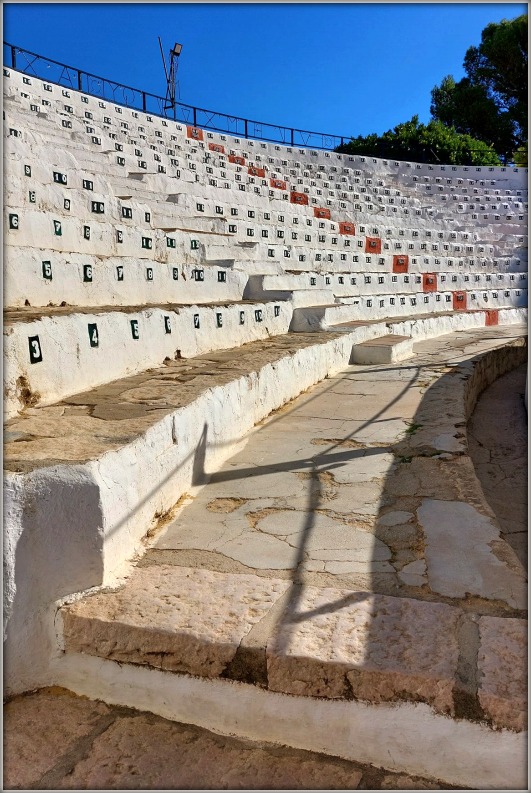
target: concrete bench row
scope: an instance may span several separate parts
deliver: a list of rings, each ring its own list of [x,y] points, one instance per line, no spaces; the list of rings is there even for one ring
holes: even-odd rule
[[[217,202],[209,197],[210,192],[213,198],[217,195],[217,191],[209,184],[205,184],[198,188],[193,178],[187,181],[185,172],[182,172],[178,180],[180,190],[190,191],[195,195],[197,202],[197,193],[199,192],[203,198],[207,198],[204,203],[203,212],[217,215],[219,210],[215,208],[221,206],[221,211],[224,212],[225,208],[230,209],[235,207],[227,207],[227,202],[223,197],[219,203],[219,195]],[[156,192],[161,190],[160,186],[156,185],[157,176],[159,177],[162,175],[148,174],[140,174],[144,183],[146,188],[151,190],[151,196],[153,201],[153,190]],[[101,153],[98,157],[95,153],[88,158],[88,161],[94,168],[98,162],[104,173],[108,176],[110,168],[108,163],[105,162],[105,157]],[[107,179],[103,180],[103,184],[98,189],[98,179],[91,179],[88,174],[86,178],[93,182],[93,189],[96,193],[101,192],[109,192],[106,184]],[[260,197],[256,195],[249,197],[246,193],[246,196],[238,196],[237,204],[246,203],[251,198],[253,203],[260,205]],[[135,190],[135,185],[131,183],[137,180],[124,180],[130,184],[125,188],[130,193]],[[44,183],[52,180],[52,172],[50,168],[49,173],[44,176]],[[26,150],[24,146],[19,143],[19,153],[21,157]],[[148,186],[146,179],[150,177],[155,179],[155,184]],[[61,176],[67,184],[68,179],[68,175],[62,172]],[[416,218],[414,222],[422,226],[422,219]],[[166,184],[174,180],[174,178],[166,177]],[[22,176],[22,163],[17,167]],[[284,193],[285,199],[289,201],[289,193]],[[294,208],[291,204],[288,212],[293,212]],[[165,184],[164,180],[159,179],[161,186]],[[79,165],[76,166],[76,177],[79,170]],[[183,202],[184,196],[180,196],[179,202]],[[42,174],[37,173],[37,178],[41,177],[42,181]],[[323,211],[323,217],[326,218],[327,212]],[[77,187],[77,184],[75,180],[72,186]],[[79,188],[82,183],[79,179]],[[313,211],[318,212],[318,207]],[[288,210],[287,206],[282,209]],[[194,210],[197,208],[194,204]],[[266,202],[265,206],[270,202]],[[58,168],[59,172],[62,169]],[[245,185],[240,186],[245,188]],[[70,183],[72,185],[72,179]],[[275,195],[274,191],[271,191]],[[78,152],[78,157],[80,156]]]
[[[492,293],[484,293],[488,300],[478,299],[467,305],[467,293],[387,295],[359,298],[340,304],[327,301],[328,295],[324,290],[315,295],[302,290],[294,300],[187,306],[159,305],[121,309],[67,308],[13,311],[8,313],[4,329],[4,414],[10,417],[30,406],[51,404],[69,395],[160,364],[165,359],[186,358],[294,331],[306,333],[333,329],[353,323],[364,324],[393,318],[396,323],[402,317],[422,319],[428,315],[436,319],[462,314],[471,317],[472,327],[523,322],[528,292],[522,291],[518,299],[511,293],[508,299],[495,299]]]
[[[340,185],[334,185],[339,188],[342,186]],[[139,156],[143,156],[141,152]],[[160,159],[159,154],[158,156],[157,154],[156,156],[159,157],[159,161]],[[364,192],[367,188],[363,188]],[[236,166],[237,168],[242,166]],[[154,170],[158,170],[156,167]],[[194,169],[196,166],[197,165],[194,165]],[[300,179],[298,183],[300,184]],[[146,164],[146,168],[148,167]],[[193,150],[194,149],[190,150],[193,151]],[[349,186],[352,187],[352,185]],[[360,197],[358,196],[357,196],[358,198]],[[443,197],[446,198],[446,196]],[[207,168],[209,167],[208,165]],[[345,178],[347,177],[342,177]],[[410,198],[411,200],[411,195]]]
[[[388,170],[396,179],[413,178],[435,179],[440,177],[466,180],[471,183],[481,181],[487,185],[493,174],[502,175],[506,182],[520,181],[517,175],[526,169],[496,168],[489,166],[473,166],[423,165],[414,163],[382,160],[358,156],[340,155],[328,152],[317,152],[310,149],[293,148],[249,140],[245,140],[242,145],[249,151],[254,148],[272,153],[279,151],[286,160],[296,162],[303,156],[311,166],[311,157],[320,162],[324,161],[338,161],[342,164],[355,163],[361,166],[378,166],[370,169],[377,171]],[[102,112],[104,110],[113,116],[112,121],[131,123],[137,122],[137,132],[139,126],[149,133],[157,129],[162,134],[187,135],[187,129],[185,125],[145,114],[123,107],[55,85],[50,84],[7,68],[4,72],[4,82],[8,95],[18,94],[22,91],[50,102],[52,97],[57,104],[71,100],[69,104],[83,112],[92,111],[101,112],[102,121],[105,116]],[[229,141],[234,145],[242,144],[237,138],[201,130],[193,142],[198,145],[205,139],[211,139],[222,142]]]
[[[43,309],[33,313],[21,311],[8,314],[4,327],[4,413],[8,418],[28,406],[50,404],[70,395],[161,364],[166,359],[187,358],[287,333],[292,319],[292,307],[289,302],[258,302],[218,304],[213,306],[197,305],[176,307],[172,305],[145,307],[145,303],[135,308],[94,311],[87,307],[81,312],[70,309]]]

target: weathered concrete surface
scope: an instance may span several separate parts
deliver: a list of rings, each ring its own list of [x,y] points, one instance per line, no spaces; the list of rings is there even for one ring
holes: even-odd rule
[[[260,424],[246,446],[209,477],[208,483],[153,543],[124,587],[115,593],[103,593],[63,608],[67,650],[200,675],[222,676],[297,696],[355,699],[374,703],[407,701],[428,703],[434,711],[477,721],[488,718],[498,727],[522,728],[502,706],[485,711],[479,696],[477,619],[487,615],[503,618],[525,617],[525,571],[495,523],[466,451],[466,412],[474,402],[469,388],[481,389],[492,373],[477,354],[491,356],[495,373],[526,353],[520,342],[501,348],[512,335],[508,329],[490,328],[416,344],[415,360],[390,366],[355,367],[329,378]],[[245,578],[245,592],[270,597],[263,610],[230,593],[239,592]],[[504,687],[505,668],[493,671],[489,691]],[[190,604],[178,605],[179,575],[187,582],[181,597]],[[521,695],[509,686],[507,697],[520,707]],[[491,635],[483,640],[482,651],[489,659]]]
[[[240,376],[247,376],[268,364],[274,364],[281,357],[317,344],[325,344],[345,334],[285,335],[263,341],[257,341],[233,350],[217,351],[184,360],[166,360],[162,366],[124,378],[66,398],[56,405],[38,408],[29,407],[23,414],[6,422],[6,438],[4,446],[4,469],[16,472],[25,472],[61,461],[84,462],[121,448],[135,439],[172,411],[192,403],[211,385],[222,385]]]
[[[112,706],[78,697],[63,689],[45,690],[9,702],[4,709],[4,789],[85,789],[89,790],[242,789],[324,789],[355,790],[450,789],[436,780],[404,775],[316,753],[264,743],[255,743],[217,735],[195,726],[179,724],[150,714]]]
[[[8,321],[4,327],[4,352],[5,358],[4,391],[5,413],[11,419],[29,404],[52,405],[71,395],[159,366],[167,358],[178,356],[188,358],[287,333],[291,316],[291,305],[285,301],[278,304],[278,316],[272,303],[248,304],[235,303],[222,305],[160,306],[143,307],[134,314],[111,308],[105,312],[83,313],[71,308],[69,313],[60,313],[55,310],[26,313],[22,310],[7,312]],[[26,350],[29,336],[38,336],[42,347],[42,360],[37,367],[28,363]],[[87,333],[87,322],[97,323],[98,347],[80,343]],[[130,322],[131,316],[138,324],[139,339],[132,338]],[[255,310],[262,310],[264,321],[259,323],[249,321]],[[247,315],[247,321],[242,327],[239,315],[243,309]],[[162,332],[166,316],[172,333]],[[196,313],[199,317],[200,331],[193,326]],[[217,326],[217,315],[221,315],[222,329]],[[13,316],[18,314],[21,320],[13,323]],[[42,313],[43,317],[31,319],[37,313]]]
[[[479,621],[480,644],[478,655],[479,688],[479,700],[486,714],[495,724],[504,723],[509,727],[516,730],[527,729],[527,625],[526,621],[493,617],[482,617]]]
[[[470,455],[487,500],[494,512],[506,540],[511,546],[523,565],[527,567],[528,531],[527,478],[528,466],[527,440],[528,428],[527,412],[524,405],[524,400],[527,366],[522,366],[496,380],[480,397],[468,424],[467,432]]]

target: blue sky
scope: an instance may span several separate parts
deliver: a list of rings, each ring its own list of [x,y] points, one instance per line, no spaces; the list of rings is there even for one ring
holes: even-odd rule
[[[299,4],[277,3],[166,3],[156,4],[132,3],[48,4],[4,3],[4,40],[81,69],[160,95],[166,92],[157,36],[162,38],[166,52],[175,41],[184,44],[178,72],[181,101],[261,121],[345,135],[381,133],[417,113],[423,122],[429,121],[430,89],[449,73],[460,79],[466,48],[480,43],[482,30],[487,24],[527,13],[527,4],[501,3],[389,3],[307,3]]]

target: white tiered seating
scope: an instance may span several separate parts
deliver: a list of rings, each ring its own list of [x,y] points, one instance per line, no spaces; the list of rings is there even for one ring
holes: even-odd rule
[[[88,387],[158,363],[176,350],[185,356],[292,330],[326,329],[346,323],[484,312],[474,321],[496,323],[500,310],[519,321],[527,300],[527,257],[525,226],[527,208],[526,169],[424,165],[288,147],[201,130],[129,109],[7,69],[5,73],[5,159],[9,177],[5,187],[6,305],[13,310],[8,316],[8,346],[13,364],[8,371],[8,413],[19,409],[16,382],[28,383],[44,404],[68,393],[53,385],[54,345],[63,337],[64,360],[73,361],[71,388]],[[88,341],[87,326],[97,324],[102,343],[107,334],[129,351],[102,372],[100,363],[76,363],[79,354],[96,356]],[[133,339],[123,309],[146,322],[148,306],[153,329]],[[43,356],[36,366],[28,354],[36,336]],[[169,339],[161,317],[169,317],[180,343]]]
[[[6,478],[6,687],[9,694],[66,682],[52,667],[65,648],[59,601],[115,584],[187,496],[232,454],[236,444],[274,411],[357,359],[364,366],[409,358],[418,339],[491,325],[523,323],[527,298],[526,173],[519,169],[425,166],[278,145],[201,130],[133,110],[7,69],[4,73],[4,225]],[[392,451],[381,447],[390,425],[403,424],[391,401],[392,411],[362,423],[375,447],[364,452],[336,438],[333,416],[323,430],[333,441],[340,474],[351,457]],[[496,328],[482,335],[480,347],[514,332]],[[424,386],[419,379],[403,401],[415,405]],[[445,448],[454,449],[457,437],[436,430]],[[430,463],[454,470],[441,456]]]

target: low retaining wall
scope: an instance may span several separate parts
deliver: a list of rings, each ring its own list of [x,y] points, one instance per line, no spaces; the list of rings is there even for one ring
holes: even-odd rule
[[[156,307],[137,309],[59,313],[25,322],[22,315],[20,320],[4,327],[4,414],[6,419],[15,416],[23,407],[52,404],[66,397],[161,364],[165,358],[187,358],[286,333],[291,320],[292,308],[288,302],[262,303],[209,306]],[[42,361],[30,363],[30,346],[42,356]],[[136,338],[133,334],[132,322],[136,322]]]
[[[438,316],[426,318],[399,320],[388,323],[390,332],[400,335],[408,335],[417,341],[455,332],[485,326],[486,320],[484,311]],[[500,309],[498,316],[500,326],[527,323],[528,308],[514,308],[512,309]]]

